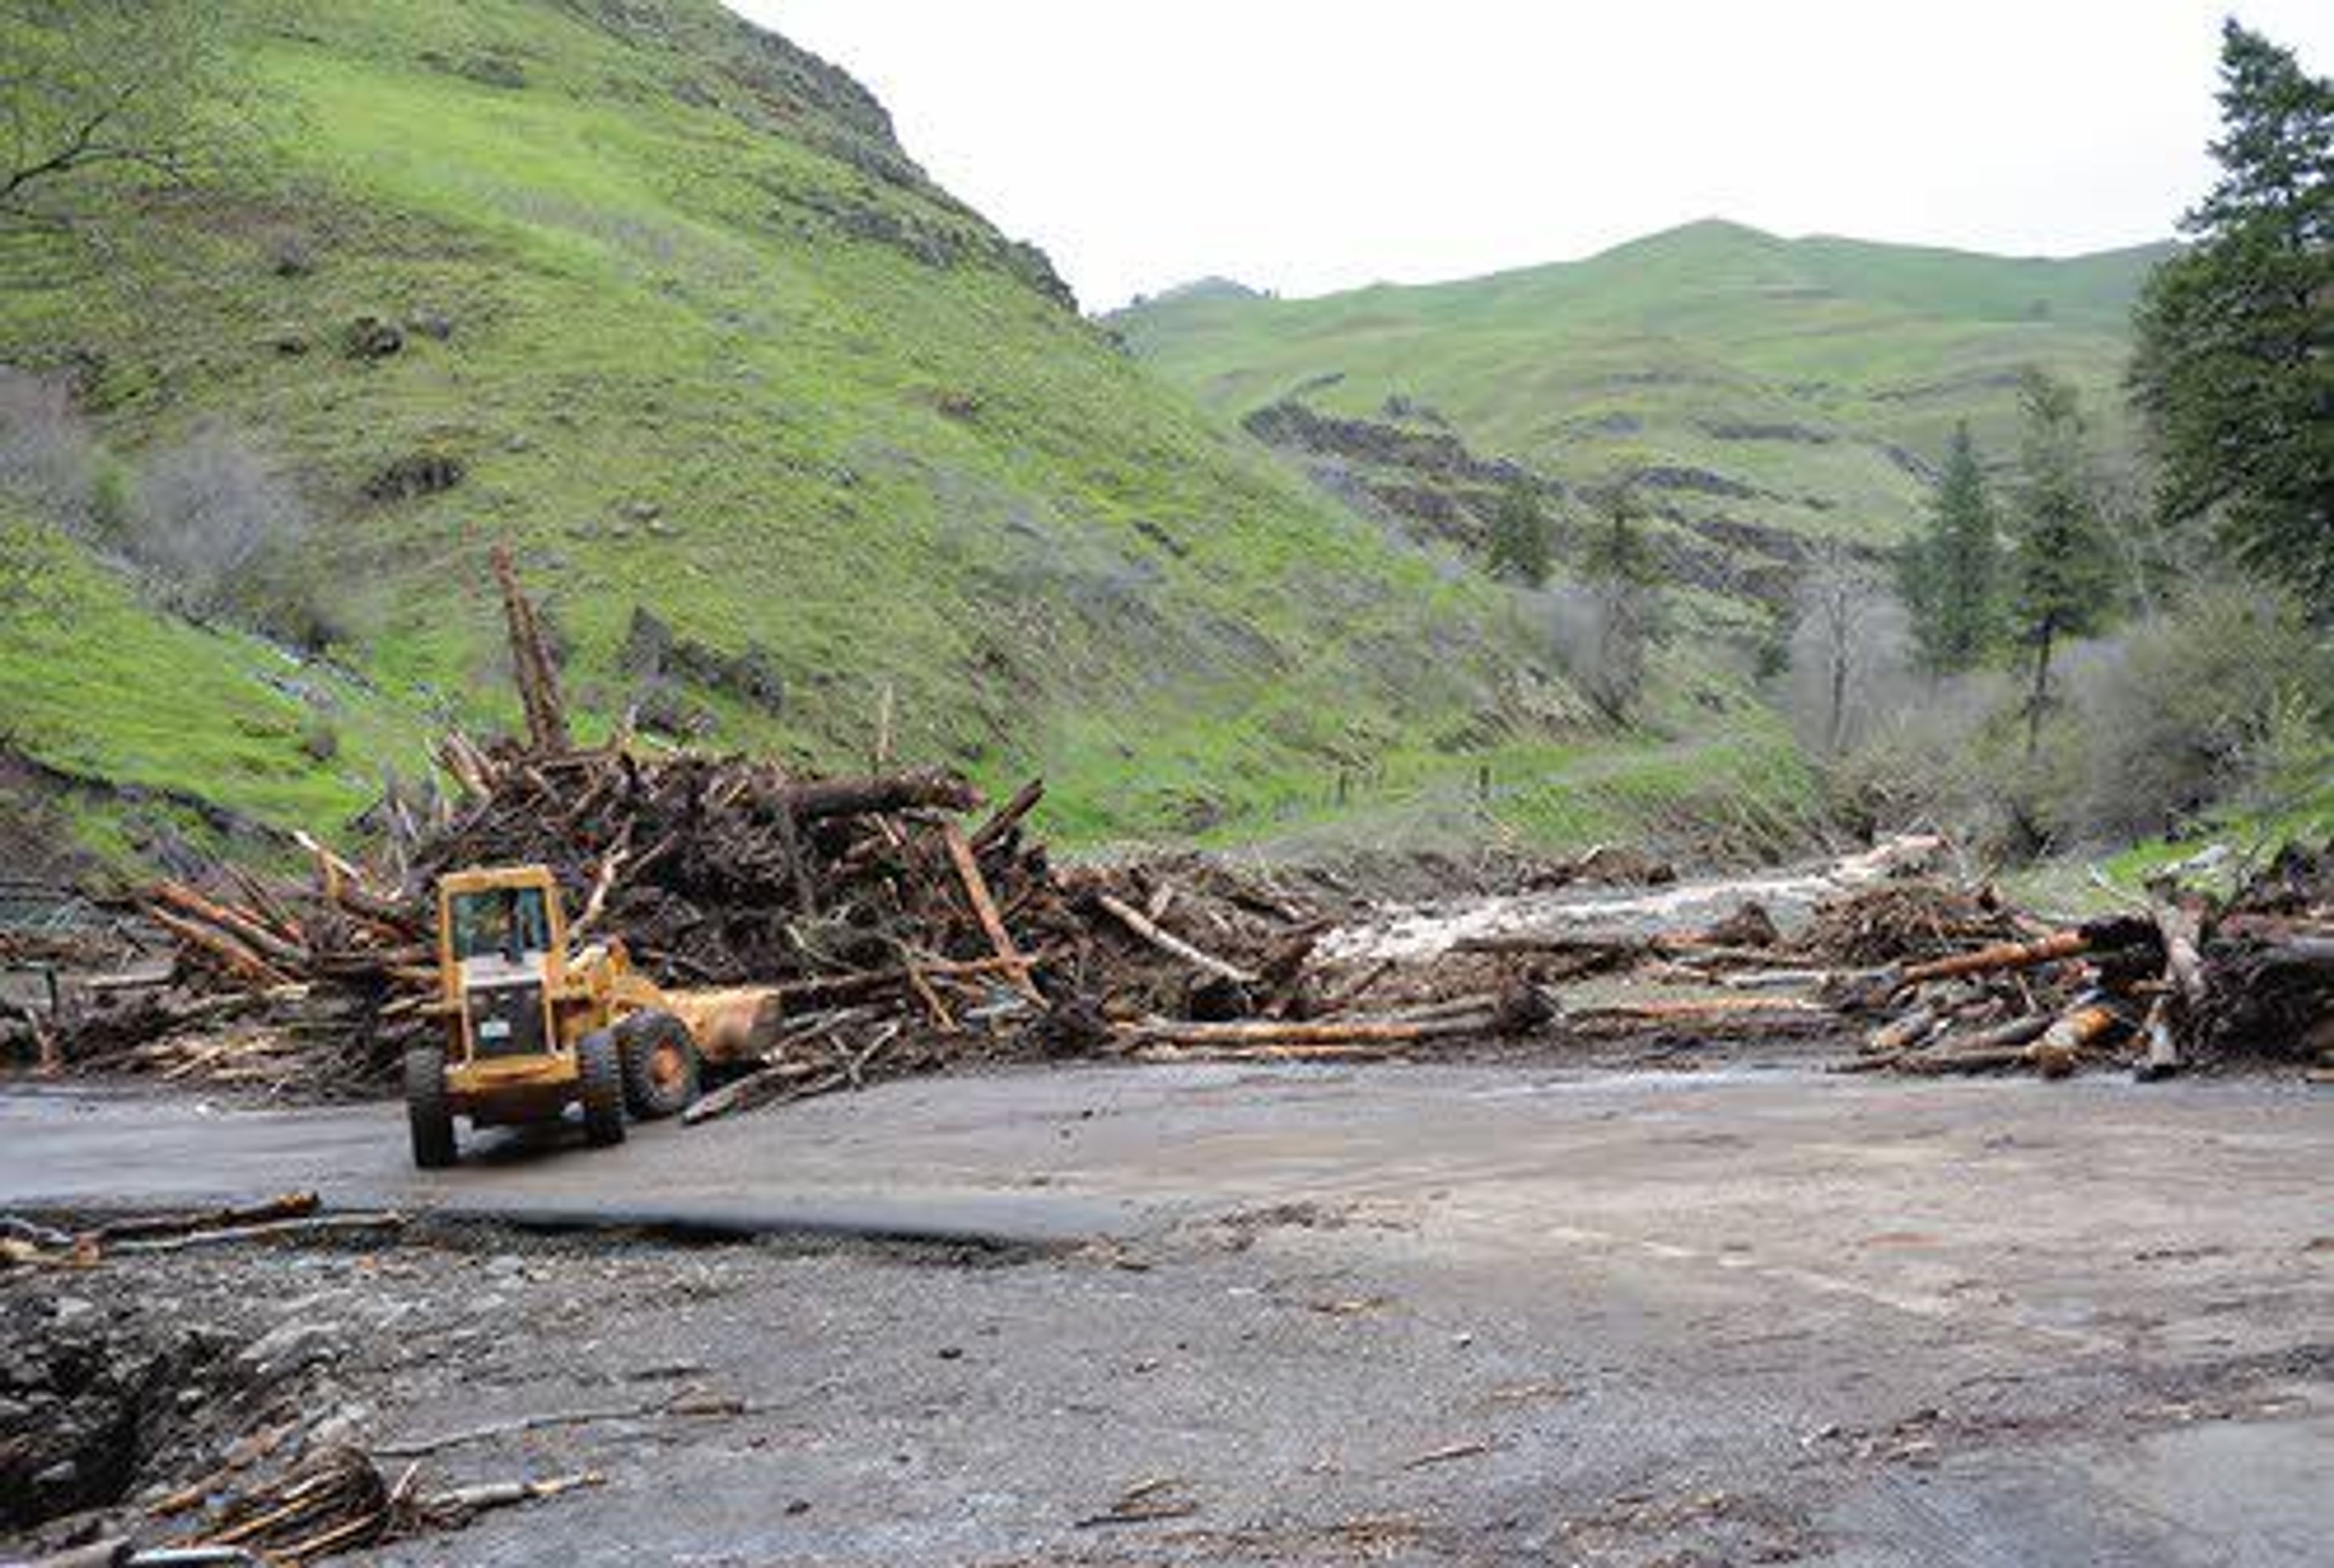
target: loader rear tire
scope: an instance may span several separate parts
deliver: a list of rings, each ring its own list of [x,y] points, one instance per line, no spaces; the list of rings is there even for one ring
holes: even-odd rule
[[[577,1047],[584,1127],[587,1142],[597,1148],[621,1144],[625,1139],[623,1096],[619,1049],[613,1033],[603,1029],[585,1035]]]
[[[456,1165],[458,1157],[453,1117],[445,1082],[445,1058],[442,1049],[419,1046],[407,1052],[403,1061],[403,1082],[414,1161],[420,1169],[444,1169]]]
[[[668,1012],[646,1011],[630,1015],[616,1026],[627,1107],[635,1118],[645,1121],[670,1117],[687,1108],[699,1096],[700,1063],[695,1043],[686,1024]]]

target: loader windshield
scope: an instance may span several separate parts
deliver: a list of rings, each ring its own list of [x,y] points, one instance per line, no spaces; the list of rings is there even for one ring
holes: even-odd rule
[[[549,927],[545,895],[539,888],[493,890],[458,895],[452,900],[452,936],[455,957],[461,961],[497,957],[514,965],[549,949]]]

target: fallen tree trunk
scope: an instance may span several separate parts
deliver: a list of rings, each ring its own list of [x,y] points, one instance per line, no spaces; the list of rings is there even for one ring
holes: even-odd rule
[[[1470,1015],[1414,1020],[1372,1018],[1302,1021],[1257,1020],[1207,1023],[1160,1020],[1119,1026],[1117,1033],[1131,1045],[1155,1044],[1198,1046],[1340,1046],[1362,1044],[1398,1044],[1493,1033],[1495,1011],[1488,1006]]]
[[[806,822],[838,816],[886,814],[911,809],[970,810],[981,803],[979,791],[960,776],[940,770],[920,770],[887,775],[814,780],[783,785],[762,798],[770,808],[790,811],[798,821]]]
[[[1210,975],[1243,986],[1259,984],[1259,976],[1213,957],[1165,929],[1129,904],[1106,892],[1097,891],[1095,896],[1095,904],[1127,929],[1162,951]]]

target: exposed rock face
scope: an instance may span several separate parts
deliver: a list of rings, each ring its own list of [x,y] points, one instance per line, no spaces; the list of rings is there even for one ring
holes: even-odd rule
[[[1251,412],[1241,423],[1250,434],[1276,447],[1315,455],[1335,456],[1412,472],[1442,480],[1495,486],[1531,480],[1529,471],[1506,459],[1484,459],[1471,453],[1457,436],[1442,431],[1417,431],[1384,424],[1321,415],[1300,404],[1284,401]]]
[[[387,503],[439,494],[458,486],[466,473],[462,459],[448,454],[426,451],[409,454],[391,461],[366,480],[363,489],[368,499]]]
[[[1635,469],[1631,476],[1632,483],[1645,489],[1687,492],[1731,499],[1757,499],[1766,494],[1753,486],[1706,469],[1679,465],[1654,465]]]
[[[1490,524],[1507,488],[1524,484],[1553,497],[1563,488],[1509,460],[1481,458],[1448,429],[1423,430],[1321,414],[1291,399],[1252,411],[1241,423],[1259,440],[1300,460],[1314,483],[1362,510],[1394,519],[1418,536],[1447,540],[1476,551],[1488,546]],[[1403,414],[1421,419],[1430,411],[1404,402]]]
[[[668,624],[645,607],[634,607],[621,660],[624,670],[651,685],[678,679],[728,694],[775,715],[784,712],[786,685],[774,655],[760,643],[749,641],[743,651],[731,654],[677,635]]]
[[[1797,423],[1732,419],[1715,419],[1702,421],[1702,430],[1714,438],[1726,440],[1780,442],[1827,446],[1837,438],[1832,433]]]

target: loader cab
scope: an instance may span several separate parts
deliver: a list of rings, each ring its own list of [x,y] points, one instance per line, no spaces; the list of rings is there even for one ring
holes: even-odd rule
[[[545,867],[521,867],[456,873],[441,880],[439,935],[443,1010],[450,1020],[448,1060],[458,1063],[541,1058],[564,1050],[553,1007],[566,981],[564,924],[555,883]]]

